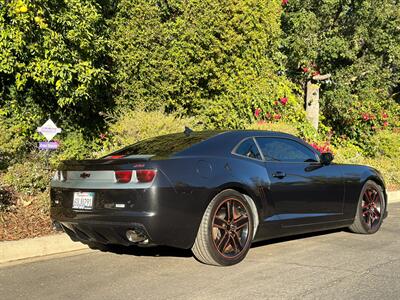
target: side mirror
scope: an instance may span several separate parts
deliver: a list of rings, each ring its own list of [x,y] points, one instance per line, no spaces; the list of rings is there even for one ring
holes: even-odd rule
[[[333,154],[329,152],[325,152],[327,153],[322,153],[320,157],[320,160],[323,165],[329,165],[332,161],[334,158]]]

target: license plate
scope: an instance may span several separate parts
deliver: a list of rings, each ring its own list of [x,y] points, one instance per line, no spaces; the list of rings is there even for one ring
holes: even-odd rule
[[[74,192],[73,203],[73,204],[72,208],[75,209],[90,210],[94,208],[93,207],[94,192]]]

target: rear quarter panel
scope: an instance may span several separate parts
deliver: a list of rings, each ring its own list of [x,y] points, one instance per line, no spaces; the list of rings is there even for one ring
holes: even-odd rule
[[[260,219],[264,213],[265,207],[263,193],[263,189],[267,184],[266,179],[267,174],[262,162],[254,161],[234,156],[230,157],[196,156],[198,157],[181,157],[158,162],[158,167],[166,176],[169,180],[176,193],[176,199],[168,199],[169,218],[174,222],[184,227],[184,234],[190,241],[194,242],[197,232],[199,226],[206,209],[213,197],[223,190],[228,188],[232,188],[249,195],[255,203]],[[182,229],[176,228],[179,232]],[[158,201],[165,201],[161,199]]]

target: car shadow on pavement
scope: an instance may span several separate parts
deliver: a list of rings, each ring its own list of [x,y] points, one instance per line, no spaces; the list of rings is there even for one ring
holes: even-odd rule
[[[117,245],[109,245],[101,249],[97,248],[97,250],[104,252],[108,252],[121,255],[145,256],[150,257],[181,257],[185,258],[194,257],[190,249],[181,249],[165,246],[153,246],[147,247],[129,246],[129,247]],[[262,241],[256,242],[252,244],[251,248],[255,248],[291,241],[298,240],[336,233],[346,231],[345,229],[333,229],[335,230],[330,230],[289,236]]]
[[[338,229],[334,229],[328,230],[302,234],[294,235],[283,237],[276,238],[268,240],[261,241],[255,242],[253,243],[251,248],[256,248],[273,244],[276,244],[290,241],[299,240],[303,240],[303,239],[315,237],[327,235],[340,232],[344,232],[349,231],[344,228],[340,228]]]
[[[113,245],[109,245],[103,249],[97,249],[103,252],[110,252],[115,254],[124,255],[142,256],[157,257],[192,257],[193,255],[190,249],[180,249],[171,247],[163,246],[156,246],[146,247],[132,246],[126,247],[128,246]]]

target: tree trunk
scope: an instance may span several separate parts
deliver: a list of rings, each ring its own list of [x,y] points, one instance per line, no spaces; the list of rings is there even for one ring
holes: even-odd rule
[[[310,79],[307,83],[306,92],[306,116],[307,118],[315,129],[318,130],[319,116],[319,86],[318,84],[314,84]]]

